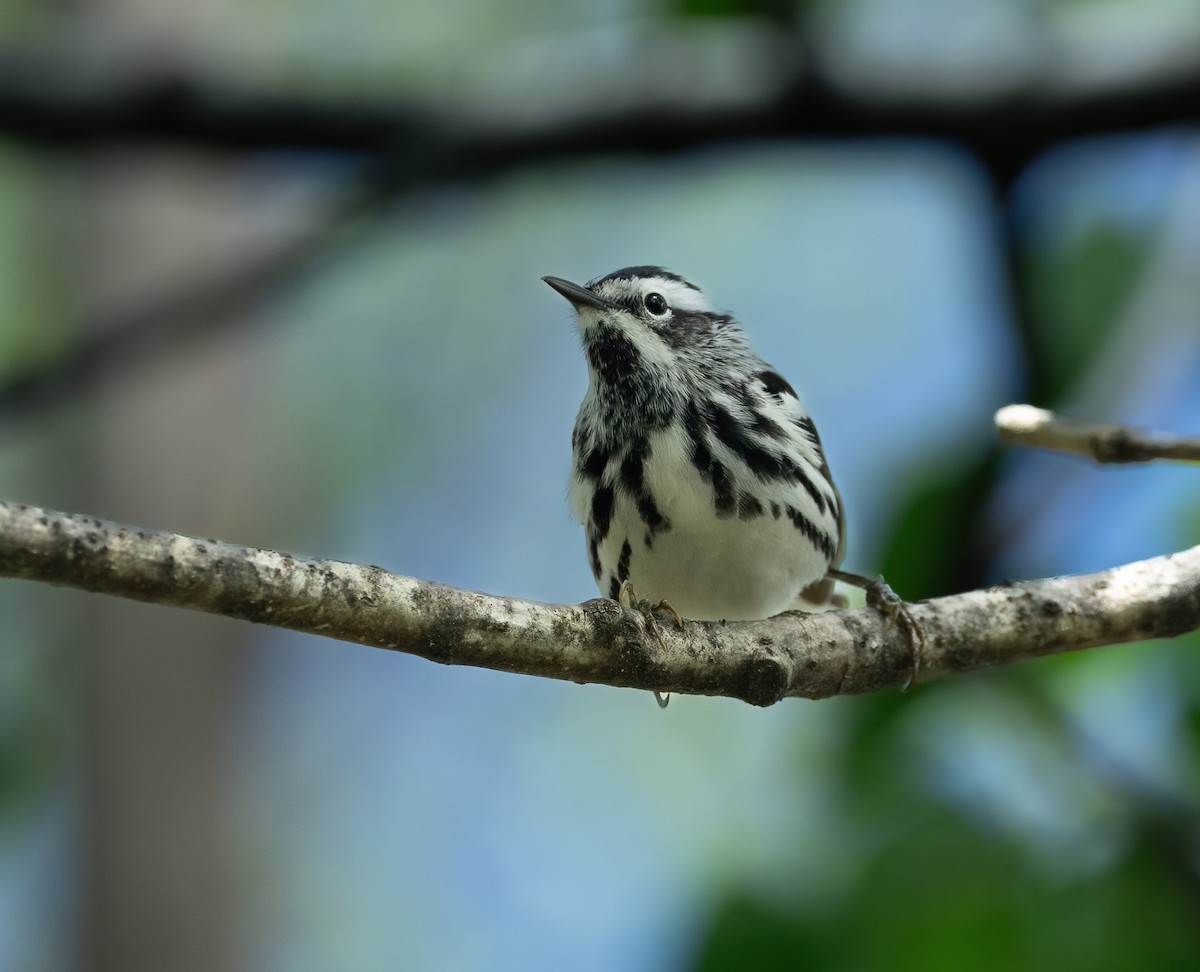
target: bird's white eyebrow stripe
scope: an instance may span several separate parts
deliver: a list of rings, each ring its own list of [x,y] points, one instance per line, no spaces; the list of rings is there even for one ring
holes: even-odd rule
[[[664,286],[659,291],[664,297],[671,308],[681,310],[711,313],[717,310],[702,292],[689,286],[672,281],[662,280]]]
[[[589,288],[614,281],[632,281],[654,279],[665,279],[674,281],[691,289],[699,291],[698,287],[679,275],[659,266],[643,265],[624,268],[593,280],[588,283]]]
[[[674,310],[708,313],[716,313],[716,308],[701,290],[688,283],[662,276],[631,278],[612,278],[595,285],[596,292],[610,299],[618,301],[633,300],[654,292],[660,293]]]

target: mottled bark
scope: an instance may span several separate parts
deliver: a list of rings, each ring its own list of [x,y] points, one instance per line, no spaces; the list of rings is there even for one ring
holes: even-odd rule
[[[653,632],[643,617],[603,598],[576,605],[551,605],[487,595],[396,575],[377,567],[312,559],[150,530],[0,501],[0,576],[29,579],[152,602],[179,606],[419,655],[436,662],[674,693],[730,696],[761,706],[792,696],[815,698],[874,691],[903,684],[911,668],[909,640],[900,627],[873,609],[784,615],[758,622],[714,623],[658,621]],[[1200,628],[1200,547],[1095,574],[1008,584],[910,605],[911,615],[926,633],[920,680],[1072,650],[1177,635]]]

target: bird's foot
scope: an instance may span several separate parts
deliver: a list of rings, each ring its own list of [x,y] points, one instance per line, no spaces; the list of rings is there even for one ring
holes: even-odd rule
[[[673,619],[680,630],[684,629],[684,618],[674,607],[665,600],[661,600],[653,604],[648,600],[638,598],[630,580],[624,580],[620,586],[618,600],[622,607],[639,612],[646,619],[648,626],[652,628],[658,636],[656,613],[668,613]]]
[[[670,614],[681,631],[684,627],[684,619],[678,611],[665,600],[653,604],[648,600],[638,598],[630,581],[626,579],[621,584],[617,599],[622,607],[639,613],[644,617],[648,629],[660,644],[665,648],[656,614],[661,612]],[[671,695],[654,691],[654,696],[660,708],[666,708]]]
[[[926,642],[923,629],[910,612],[909,605],[900,598],[881,576],[874,579],[839,570],[829,570],[829,576],[865,590],[867,605],[883,613],[906,633],[911,653],[909,674],[900,691],[905,691],[914,684],[919,673]]]

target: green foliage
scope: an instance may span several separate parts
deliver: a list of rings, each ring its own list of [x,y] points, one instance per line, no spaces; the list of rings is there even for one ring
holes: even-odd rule
[[[990,494],[997,468],[998,453],[991,452],[978,459],[951,462],[932,472],[903,503],[882,564],[882,573],[890,585],[906,599],[912,601],[968,590],[978,586],[983,577],[984,557],[977,533],[983,507]]]
[[[770,896],[735,889],[716,904],[694,967],[711,972],[727,969],[979,970],[983,972],[1051,968],[1067,970],[1186,969],[1200,957],[1200,879],[1191,850],[1197,837],[1195,809],[1107,776],[1102,768],[1081,771],[1103,786],[1118,812],[1095,825],[1123,835],[1115,858],[1100,865],[1062,867],[1005,825],[1003,810],[985,805],[951,804],[930,781],[927,767],[913,747],[899,696],[854,700],[859,717],[848,762],[846,804],[838,810],[851,825],[842,852],[851,865],[854,877],[826,898],[815,900],[810,886],[823,878],[799,866]],[[1062,738],[1062,714],[1046,711],[1044,720],[1028,709],[1033,721],[1021,732],[1047,733],[1063,746],[1062,758],[1081,768],[1083,743]],[[1038,677],[1013,672],[980,676],[1000,684],[1002,694],[1041,705]],[[929,694],[955,692],[953,682],[917,690]],[[1200,649],[1200,639],[1190,638],[1182,651]],[[1085,655],[1061,663],[1088,664]]]
[[[69,649],[77,636],[75,613],[62,607],[62,596],[55,600],[54,595],[63,593],[35,587],[18,588],[11,583],[0,592],[0,618],[4,618],[0,657],[0,826],[21,818],[41,807],[56,783],[61,781],[70,748],[69,741],[73,727],[68,717],[78,657]]]
[[[46,698],[40,705],[25,698],[17,708],[5,711],[0,731],[0,821],[34,803],[43,796],[62,769],[63,724],[61,708]]]
[[[1031,345],[1030,384],[1037,401],[1051,404],[1060,401],[1106,346],[1143,274],[1147,259],[1147,241],[1135,237],[1128,228],[1114,222],[1096,222],[1076,245],[1030,255],[1024,268],[1032,328],[1029,338]]]
[[[681,14],[688,17],[719,17],[744,16],[761,17],[781,23],[793,22],[804,4],[798,1],[792,2],[788,0],[673,0],[671,6]]]
[[[1188,917],[1188,897],[1154,861],[1165,848],[1139,847],[1114,873],[1062,885],[1022,863],[1009,845],[952,814],[930,812],[915,831],[905,834],[877,857],[864,875],[855,898],[849,938],[861,961],[847,964],[870,968],[1009,970],[1035,968],[1079,969],[1182,968],[1184,956],[1200,954],[1200,935]]]
[[[954,680],[840,703],[847,717],[840,737],[826,742],[841,769],[842,803],[835,809],[848,877],[831,882],[797,864],[768,891],[741,884],[716,899],[694,961],[698,969],[945,970],[1185,970],[1200,965],[1200,869],[1195,852],[1200,829],[1200,633],[1162,646],[1127,646],[1139,664],[1109,666],[1113,690],[1162,665],[1174,697],[1161,699],[1160,712],[1141,714],[1171,741],[1171,756],[1153,773],[1090,737],[1067,701],[1094,706],[1078,674],[1102,669],[1114,656],[1086,653],[974,675],[979,704],[962,701],[963,681]],[[1098,223],[1068,246],[1037,253],[1026,262],[1028,302],[1036,322],[1029,346],[1029,382],[1052,403],[1088,372],[1117,329],[1146,265],[1141,245],[1129,231]],[[994,450],[978,458],[962,457],[933,467],[900,506],[882,567],[885,577],[905,598],[920,599],[979,586],[992,576],[994,549],[983,527],[1003,469]],[[928,752],[930,733],[960,760],[983,760],[1005,798],[1051,808],[1074,843],[1066,850],[1022,827],[1014,809],[989,805],[987,788],[973,789]],[[1181,511],[1180,546],[1200,541],[1195,509]],[[1040,784],[1059,791],[1021,793]]]
[[[67,341],[66,326],[60,297],[54,282],[63,258],[52,231],[55,199],[35,157],[0,142],[0,226],[12,231],[0,233],[0,305],[6,312],[0,323],[0,380],[20,371],[32,363],[56,355]]]
[[[803,968],[821,968],[820,962],[828,957],[824,942],[796,915],[782,909],[768,900],[743,894],[732,894],[721,906],[718,912],[710,918],[709,938],[704,944],[701,956],[695,967],[700,972],[723,972],[727,970],[755,969],[759,972],[770,972]]]

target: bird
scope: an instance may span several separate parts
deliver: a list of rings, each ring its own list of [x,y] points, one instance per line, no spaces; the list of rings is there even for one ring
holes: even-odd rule
[[[574,515],[583,526],[590,569],[601,593],[624,604],[668,612],[677,620],[732,621],[764,619],[789,610],[819,610],[846,605],[834,586],[839,579],[870,589],[882,583],[839,570],[846,548],[845,512],[815,424],[792,385],[756,353],[736,317],[718,308],[699,286],[661,266],[643,265],[622,268],[581,285],[551,275],[541,279],[574,306],[590,379],[573,428],[569,502]],[[887,603],[887,594],[877,587],[874,597]]]

